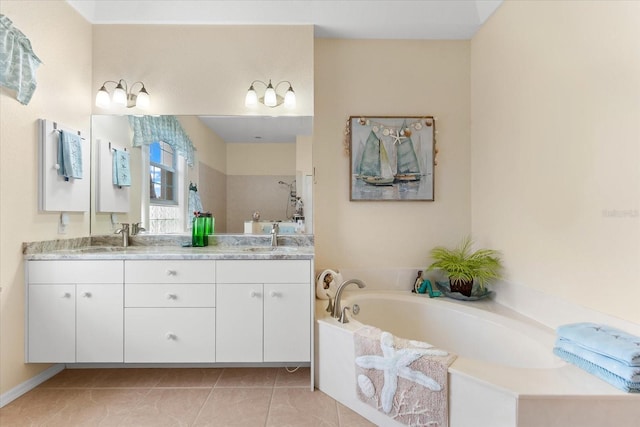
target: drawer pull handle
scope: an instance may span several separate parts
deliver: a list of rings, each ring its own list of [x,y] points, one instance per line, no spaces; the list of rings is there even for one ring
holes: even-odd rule
[[[62,296],[62,298],[69,298],[71,297],[71,293],[67,292],[65,292]]]
[[[270,291],[270,296],[275,298],[276,297],[281,297],[281,293],[280,292],[274,291],[272,291],[274,290]]]
[[[170,332],[166,334],[166,339],[169,340],[175,340],[173,341],[177,340],[177,336],[173,333]]]
[[[250,293],[250,297],[252,298],[256,298],[261,296],[260,292],[257,292],[253,290]]]
[[[83,291],[82,296],[86,298],[91,298],[92,296],[91,292],[84,292]]]
[[[170,276],[175,276],[177,275],[177,271],[175,270],[167,270],[167,275]]]
[[[177,300],[177,294],[176,294],[168,293],[170,294],[166,294],[168,295],[166,296],[168,300]]]

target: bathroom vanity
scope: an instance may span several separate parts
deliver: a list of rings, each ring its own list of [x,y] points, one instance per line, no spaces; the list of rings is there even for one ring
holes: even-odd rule
[[[213,363],[259,365],[309,366],[312,356],[313,246],[213,246],[198,248],[151,246],[110,247],[92,246],[25,254],[26,308],[25,313],[25,358],[27,363]]]

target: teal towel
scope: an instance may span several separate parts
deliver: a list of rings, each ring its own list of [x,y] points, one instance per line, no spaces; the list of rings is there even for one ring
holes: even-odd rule
[[[631,367],[607,356],[602,355],[585,349],[577,345],[572,341],[561,338],[556,340],[555,347],[573,354],[585,360],[601,367],[617,375],[623,379],[632,382],[636,382],[640,383],[640,367]]]
[[[634,382],[626,380],[604,368],[558,347],[554,347],[553,352],[562,359],[592,374],[614,386],[624,391],[636,393],[640,392],[640,382]]]
[[[130,156],[128,152],[124,150],[118,150],[114,149],[113,158],[112,176],[112,180],[114,185],[123,186],[131,186]]]
[[[83,179],[82,148],[81,137],[73,133],[64,131],[60,131],[60,136],[58,140],[58,154],[57,158],[59,167],[58,170],[58,175],[65,177],[65,181],[70,179],[68,178]]]
[[[635,336],[623,331],[606,325],[591,323],[576,323],[561,326],[557,328],[557,333],[559,337],[571,341],[575,344],[585,349],[614,359],[629,366],[640,366],[640,337]]]

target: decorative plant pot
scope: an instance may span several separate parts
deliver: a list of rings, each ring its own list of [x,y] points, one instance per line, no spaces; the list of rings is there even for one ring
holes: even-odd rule
[[[469,281],[464,280],[460,279],[453,279],[449,279],[451,293],[452,292],[458,292],[465,296],[470,297],[472,293],[473,285],[473,280]]]

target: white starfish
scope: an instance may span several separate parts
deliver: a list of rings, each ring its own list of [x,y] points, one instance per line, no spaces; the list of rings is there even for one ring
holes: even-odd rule
[[[389,136],[393,139],[393,144],[395,145],[396,143],[400,144],[402,143],[401,139],[406,139],[406,136],[400,134],[400,131],[396,131],[396,133],[395,134],[391,133]]]
[[[381,392],[381,399],[382,407],[385,413],[389,413],[392,408],[393,401],[397,388],[398,376],[426,387],[433,391],[439,391],[443,388],[434,379],[421,372],[409,368],[409,365],[424,355],[445,356],[449,354],[442,350],[407,348],[396,350],[393,341],[393,336],[387,332],[382,332],[380,339],[380,345],[384,356],[370,355],[357,357],[355,361],[360,367],[367,369],[375,369],[383,371],[384,375],[384,383]]]

